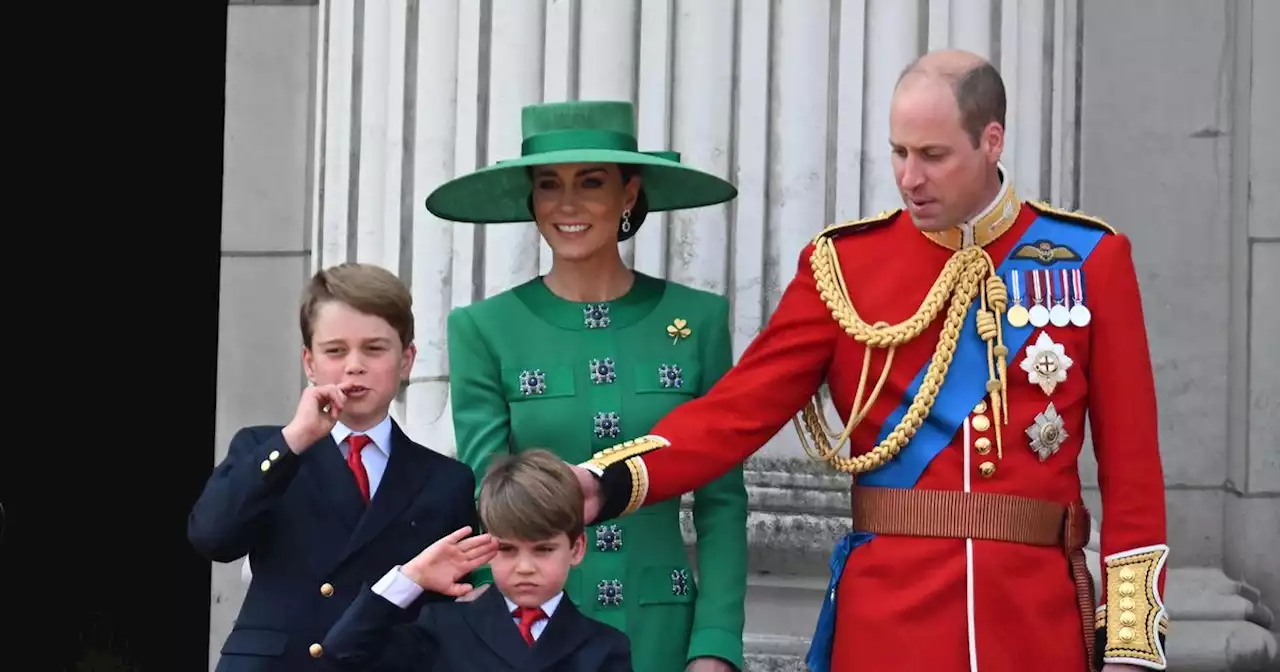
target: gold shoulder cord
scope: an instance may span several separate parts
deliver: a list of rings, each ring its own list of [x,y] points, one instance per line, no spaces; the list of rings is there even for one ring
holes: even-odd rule
[[[1028,201],[1034,210],[1064,218],[1076,222],[1100,228],[1112,234],[1119,233],[1115,227],[1103,220],[1079,211],[1072,211],[1058,208],[1044,201]]]
[[[994,261],[981,246],[964,247],[953,254],[914,315],[899,324],[869,323],[860,317],[850,299],[832,236],[818,235],[810,262],[821,297],[844,332],[866,347],[858,389],[844,430],[838,436],[829,427],[816,394],[801,411],[801,416],[792,419],[805,452],[813,459],[825,461],[841,472],[856,474],[872,471],[894,458],[915,434],[929,414],[948,371],[966,315],[976,297],[982,302],[977,317],[978,332],[987,344],[989,379],[986,385],[995,418],[997,454],[1002,455],[1000,423],[1007,423],[1006,347],[1003,343],[1001,317],[1008,306],[1007,288],[995,270]],[[878,397],[887,378],[897,347],[916,339],[935,319],[948,303],[943,329],[921,386],[903,419],[881,443],[863,455],[846,457],[839,454],[859,423],[863,420]],[[873,349],[886,349],[886,359],[878,381],[868,397],[864,400]],[[831,446],[830,439],[838,439],[836,445]],[[813,438],[811,446],[805,431]]]

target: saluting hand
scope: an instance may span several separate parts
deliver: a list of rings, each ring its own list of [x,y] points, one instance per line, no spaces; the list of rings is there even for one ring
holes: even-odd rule
[[[345,386],[331,384],[306,388],[302,394],[294,417],[282,431],[288,447],[295,454],[302,454],[311,446],[333,430],[346,401]]]
[[[474,589],[470,583],[458,583],[459,579],[491,560],[498,553],[498,542],[487,533],[468,538],[472,530],[471,526],[465,526],[431,544],[418,555],[400,568],[402,573],[425,590],[459,598]]]

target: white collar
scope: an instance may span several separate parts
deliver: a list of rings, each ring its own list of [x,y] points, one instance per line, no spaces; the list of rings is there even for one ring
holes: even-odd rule
[[[391,418],[389,414],[375,426],[364,432],[355,432],[341,422],[337,422],[331,432],[331,436],[340,449],[347,437],[354,433],[361,433],[366,435],[372,440],[372,445],[389,457],[391,450]]]
[[[555,595],[540,606],[549,620],[551,618],[563,598],[564,592],[560,591]],[[507,608],[509,614],[513,613],[519,606],[504,595],[503,595]]]

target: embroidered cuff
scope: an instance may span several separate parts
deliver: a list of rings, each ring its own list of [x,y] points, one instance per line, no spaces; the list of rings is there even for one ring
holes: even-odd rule
[[[600,514],[595,523],[632,513],[642,505],[648,493],[648,474],[642,456],[659,448],[670,445],[666,439],[653,435],[647,435],[600,451],[580,466],[599,476],[603,501]]]
[[[1096,621],[1103,663],[1129,664],[1157,670],[1166,670],[1165,640],[1167,635],[1168,617],[1159,590],[1159,580],[1169,552],[1167,545],[1155,545],[1114,554],[1105,558],[1105,581],[1106,603],[1098,609]]]

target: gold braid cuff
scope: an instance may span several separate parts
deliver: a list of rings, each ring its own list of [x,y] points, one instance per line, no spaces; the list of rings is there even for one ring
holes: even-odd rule
[[[594,454],[590,460],[579,465],[599,476],[611,465],[623,463],[630,473],[631,489],[629,500],[621,515],[627,515],[640,508],[646,498],[648,490],[648,474],[642,458],[643,455],[663,447],[669,446],[670,442],[661,436],[653,435],[646,435],[605,449]]]
[[[870,219],[830,228],[815,238],[810,261],[819,295],[842,330],[865,348],[858,388],[843,431],[837,434],[828,425],[819,400],[812,397],[793,422],[803,448],[814,460],[825,461],[841,472],[857,474],[874,470],[896,457],[924,423],[947,376],[968,311],[978,301],[977,328],[987,348],[988,378],[985,388],[992,404],[998,456],[1002,456],[1001,425],[1007,423],[1007,347],[1003,344],[1002,317],[1008,306],[1008,292],[990,255],[979,245],[967,246],[955,252],[914,314],[902,323],[866,322],[851,303],[832,233],[885,220],[884,214]],[[921,386],[902,420],[879,444],[866,453],[848,458],[839,454],[877,399],[888,377],[896,349],[920,336],[940,314],[945,314],[942,331]],[[877,349],[886,350],[880,376],[868,395],[867,386],[873,350]]]
[[[1104,632],[1103,662],[1134,665],[1162,671],[1168,667],[1164,648],[1164,640],[1167,633],[1168,617],[1158,587],[1169,551],[1167,545],[1153,545],[1107,556],[1104,565],[1106,604],[1099,608],[1096,621],[1097,629]]]

